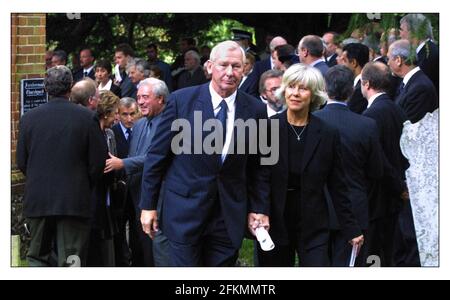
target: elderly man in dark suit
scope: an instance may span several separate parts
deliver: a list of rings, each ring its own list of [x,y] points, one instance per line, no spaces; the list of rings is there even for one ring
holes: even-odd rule
[[[134,215],[130,224],[130,246],[133,254],[132,261],[132,266],[153,266],[155,262],[153,255],[153,247],[151,239],[141,230],[141,225],[139,219],[140,214],[139,203],[141,195],[141,185],[144,162],[149,149],[153,142],[154,137],[161,119],[161,114],[166,104],[166,99],[169,93],[167,86],[164,81],[154,78],[146,78],[138,84],[137,102],[144,117],[134,124],[128,157],[122,159],[112,156],[106,162],[105,172],[124,169],[127,175],[129,192],[134,210]]]
[[[368,239],[367,231],[369,226],[369,203],[368,198],[369,188],[373,185],[374,181],[381,178],[383,170],[382,151],[379,141],[377,125],[373,119],[351,112],[346,103],[353,92],[353,72],[345,66],[338,65],[329,69],[325,77],[328,95],[330,99],[324,108],[314,113],[318,117],[338,130],[340,134],[343,163],[350,185],[350,199],[352,203],[352,210],[366,239]],[[343,237],[340,232],[333,239],[332,266],[348,266],[351,254],[352,248]],[[358,257],[357,265],[361,266],[365,263],[367,255],[367,247],[363,246]]]
[[[242,76],[245,57],[244,50],[234,41],[224,41],[213,48],[208,63],[208,72],[212,74],[211,83],[185,89],[173,93],[163,113],[153,142],[144,165],[140,208],[142,209],[141,220],[144,231],[152,237],[158,229],[159,223],[156,211],[160,190],[164,192],[161,219],[163,232],[169,240],[171,262],[173,266],[234,266],[243,239],[247,223],[254,229],[259,225],[268,228],[268,219],[269,169],[260,165],[258,153],[250,155],[248,149],[251,139],[241,139],[234,137],[236,131],[233,124],[236,119],[241,121],[267,119],[264,104],[237,89]],[[212,154],[202,146],[211,133],[220,137]],[[222,129],[211,132],[206,131],[194,133],[192,129],[212,122]],[[236,149],[237,146],[245,146],[245,153],[229,154],[228,149]],[[182,141],[182,150],[176,140],[182,133],[191,136]],[[183,123],[187,126],[181,132],[178,121]],[[165,188],[161,189],[162,178],[165,178]]]
[[[433,83],[438,96],[439,94],[439,47],[433,40],[433,31],[430,20],[422,14],[406,14],[400,21],[400,38],[409,40],[412,45],[416,47],[417,60],[417,64]]]
[[[398,91],[395,101],[405,112],[408,120],[415,123],[421,120],[427,112],[433,112],[438,106],[438,99],[435,88],[433,84],[426,74],[422,71],[420,67],[416,67],[414,60],[415,58],[410,42],[407,40],[400,40],[395,42],[389,47],[388,56],[388,64],[394,74],[403,78]]]
[[[107,152],[105,141],[94,113],[86,108],[70,102],[69,97],[72,80],[71,70],[64,66],[58,66],[48,69],[44,84],[49,96],[49,102],[26,113],[20,121],[17,151],[17,165],[26,177],[24,204],[24,213],[31,230],[31,243],[27,257],[30,266],[50,266],[49,259],[53,249],[57,252],[59,266],[66,266],[74,263],[82,266],[86,265],[87,250],[93,206],[90,200],[91,190],[94,184],[102,174],[105,162],[104,158]]]
[[[407,189],[405,181],[405,171],[409,165],[406,158],[402,155],[399,142],[406,116],[400,107],[393,102],[386,93],[389,86],[389,68],[381,62],[370,62],[362,69],[361,87],[362,93],[368,100],[368,109],[362,114],[373,119],[377,122],[380,140],[384,155],[384,173],[382,178],[373,188],[370,192],[370,212],[371,222],[369,226],[369,255],[378,255],[381,259],[381,266],[393,266],[397,265],[394,252],[402,236],[398,237],[399,225],[399,213],[404,209],[411,211],[407,197]],[[414,232],[413,243],[409,245],[409,250],[416,253],[418,258],[417,246]],[[414,228],[411,219],[409,224]],[[410,265],[417,265],[415,262]]]

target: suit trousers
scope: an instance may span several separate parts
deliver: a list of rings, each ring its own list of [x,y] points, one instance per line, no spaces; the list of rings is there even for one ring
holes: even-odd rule
[[[34,266],[45,267],[52,266],[50,262],[52,251],[56,251],[58,259],[58,266],[62,267],[73,266],[86,266],[88,245],[91,227],[90,220],[86,218],[63,216],[47,216],[49,217],[28,218],[27,222],[29,226],[31,235],[31,241],[29,250],[27,256],[29,266]]]
[[[420,261],[414,223],[412,211],[411,206],[409,200],[403,207],[399,215],[397,228],[395,234],[394,257],[394,265],[397,267],[421,267]]]
[[[365,242],[367,249],[367,257],[377,256],[379,260],[382,267],[389,267],[394,266],[394,247],[395,233],[397,229],[398,225],[398,213],[394,213],[378,219],[370,221],[369,227],[368,238]]]
[[[238,255],[238,250],[232,244],[232,242],[228,235],[218,198],[216,202],[209,221],[203,233],[201,234],[199,242],[194,244],[184,244],[169,240],[169,245],[171,266],[194,267],[228,267],[235,266]]]
[[[259,266],[264,267],[294,267],[296,264],[296,253],[298,256],[298,265],[302,267],[324,267],[330,265],[329,248],[329,232],[319,233],[325,237],[319,239],[327,242],[309,247],[304,242],[301,235],[302,229],[300,225],[301,223],[301,190],[288,191],[285,213],[285,221],[288,232],[289,243],[281,245],[276,243],[273,250],[266,252],[261,249],[258,243],[258,258]]]

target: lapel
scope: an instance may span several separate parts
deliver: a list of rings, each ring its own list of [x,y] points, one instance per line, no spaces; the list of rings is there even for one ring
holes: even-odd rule
[[[310,121],[308,125],[309,126],[307,136],[307,143],[306,143],[301,166],[301,173],[303,173],[306,167],[306,166],[311,159],[318,144],[321,138],[321,125],[320,120],[316,117],[314,115],[310,114]],[[287,118],[286,121],[287,123]]]
[[[145,127],[147,124],[147,119],[148,118],[144,117],[136,124],[134,131],[133,129],[133,134],[135,134],[136,135],[132,137],[130,147],[130,155],[128,156],[134,156],[139,155],[139,150],[144,149],[143,144],[141,148],[141,141],[144,137],[143,138],[143,134],[145,131]]]
[[[207,119],[215,119],[214,112],[211,95],[209,89],[209,82],[199,87],[199,88],[195,93],[193,97],[194,101],[192,118],[194,117],[194,111],[202,111],[202,128]],[[220,167],[221,164],[220,159],[220,155],[217,154],[213,155],[205,155],[204,163],[208,165],[211,169],[216,170]],[[206,136],[211,132],[202,130],[202,144]],[[192,128],[192,138],[194,135],[194,128]],[[192,119],[192,123],[193,125],[194,119]]]

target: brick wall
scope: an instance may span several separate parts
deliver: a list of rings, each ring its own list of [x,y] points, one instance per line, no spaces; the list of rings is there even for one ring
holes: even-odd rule
[[[46,14],[20,14],[11,14],[11,177],[13,185],[23,180],[23,175],[17,171],[16,164],[16,149],[18,133],[18,124],[20,117],[20,79],[42,78],[45,74],[46,30],[45,32],[46,20]]]

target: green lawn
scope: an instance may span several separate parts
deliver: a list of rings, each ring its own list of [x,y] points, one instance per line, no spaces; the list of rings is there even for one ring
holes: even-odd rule
[[[244,239],[243,244],[240,250],[239,254],[238,265],[242,267],[250,267],[254,266],[254,248],[253,246],[254,240]]]

